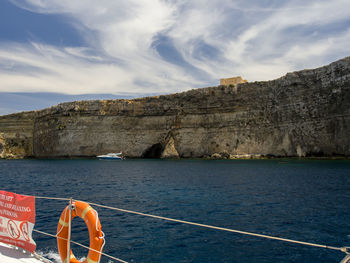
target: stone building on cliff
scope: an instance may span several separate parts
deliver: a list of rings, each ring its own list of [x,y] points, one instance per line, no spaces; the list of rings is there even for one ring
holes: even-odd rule
[[[246,83],[249,81],[243,79],[241,76],[236,76],[238,77],[226,78],[220,79],[220,85],[228,86],[231,85],[236,86],[237,84]]]

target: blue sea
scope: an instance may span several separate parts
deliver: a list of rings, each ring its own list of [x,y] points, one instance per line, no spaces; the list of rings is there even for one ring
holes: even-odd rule
[[[350,245],[350,161],[338,160],[331,161],[323,160],[160,160],[140,159],[117,161],[82,160],[0,160],[0,189],[27,195],[72,198],[145,213],[222,227],[338,247]],[[129,262],[201,262],[281,262],[285,263],[298,262],[340,262],[345,254],[339,251],[293,244],[172,222],[95,207],[98,212],[106,240],[104,252]],[[36,199],[36,229],[55,234],[59,217],[67,202],[63,201]],[[33,237],[37,244],[37,251],[51,258],[58,258],[56,239],[33,232]],[[72,239],[89,246],[88,232],[84,222],[76,217],[73,221]],[[73,245],[73,251],[79,259],[88,254],[86,249]],[[116,262],[103,256],[101,262]]]

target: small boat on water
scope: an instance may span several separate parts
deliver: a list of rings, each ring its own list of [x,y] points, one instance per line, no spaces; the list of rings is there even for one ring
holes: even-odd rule
[[[126,159],[122,156],[122,152],[118,153],[108,153],[104,155],[99,155],[96,157],[102,160],[119,160]]]

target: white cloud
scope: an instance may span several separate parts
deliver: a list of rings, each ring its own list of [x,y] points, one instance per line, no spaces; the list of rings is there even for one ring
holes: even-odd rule
[[[249,80],[266,80],[278,77],[290,71],[319,66],[340,58],[350,53],[349,39],[350,13],[350,2],[345,0],[323,1],[289,1],[287,5],[280,1],[274,1],[268,6],[263,6],[260,1],[181,0],[177,1],[163,0],[102,0],[98,2],[90,0],[79,1],[61,0],[44,1],[38,0],[14,1],[18,6],[36,12],[47,14],[63,14],[72,18],[74,25],[82,34],[88,44],[84,47],[60,47],[34,42],[29,44],[1,43],[0,48],[0,66],[6,61],[6,69],[0,70],[1,85],[0,91],[41,91],[62,92],[71,94],[92,93],[169,93],[199,87],[218,84],[218,78],[241,75]],[[186,63],[179,65],[163,58],[151,43],[160,35],[168,38]],[[337,31],[329,26],[337,23]],[[85,34],[87,30],[94,33]]]
[[[91,56],[83,54],[86,49],[76,48],[59,48],[35,43],[30,47],[12,44],[12,48],[8,47],[4,48],[0,47],[0,60],[11,61],[14,70],[10,71],[0,72],[0,76],[2,87],[7,87],[7,91],[18,92],[22,91],[33,92],[61,92],[71,94],[102,93],[109,93],[113,94],[124,93],[152,93],[159,92],[164,93],[173,91],[167,87],[174,87],[174,76],[169,74],[176,74],[181,77],[181,73],[175,66],[159,61],[164,64],[162,69],[160,67],[158,72],[153,72],[149,65],[156,67],[162,66],[157,61],[151,58],[147,60],[147,65],[143,64],[139,61],[135,61],[130,65],[123,67],[115,63],[105,63],[102,57]],[[145,91],[143,87],[133,82],[138,79],[155,85],[154,87],[150,87]],[[189,87],[188,78],[180,77],[176,79],[176,83],[180,83],[185,87],[186,83]],[[29,68],[27,72],[19,71],[15,70],[18,65],[25,68]],[[132,65],[140,71],[135,71],[131,69]],[[167,74],[168,78],[163,78]],[[145,62],[144,57],[141,61]]]
[[[247,73],[255,79],[268,79],[278,77],[288,71],[320,66],[350,54],[350,46],[345,46],[346,41],[347,29],[350,28],[350,4],[348,1],[340,0],[338,1],[310,1],[301,3],[297,5],[288,5],[281,9],[276,10],[259,23],[253,24],[236,40],[231,40],[226,47],[226,53],[231,60],[239,60],[242,67],[248,69]],[[341,32],[324,29],[327,26],[335,23],[343,23]],[[267,69],[271,67],[270,73],[263,68]],[[325,31],[318,35],[318,31]],[[262,71],[258,70],[261,65]],[[248,70],[252,68],[255,70]]]

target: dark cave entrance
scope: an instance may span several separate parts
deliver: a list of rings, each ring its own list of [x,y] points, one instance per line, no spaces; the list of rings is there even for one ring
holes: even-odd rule
[[[142,155],[142,158],[160,158],[162,153],[164,150],[164,148],[161,143],[158,143],[153,145],[147,149],[145,151]]]

